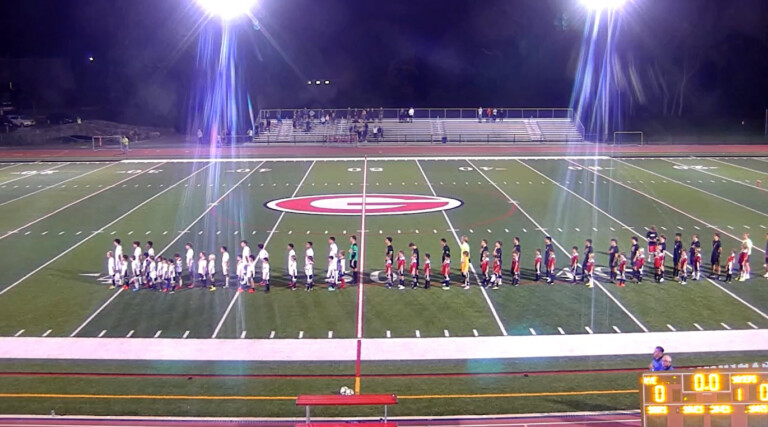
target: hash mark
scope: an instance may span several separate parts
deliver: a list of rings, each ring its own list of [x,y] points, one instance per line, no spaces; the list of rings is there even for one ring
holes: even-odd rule
[[[622,333],[620,329],[616,326],[614,326],[616,325],[612,326],[615,332],[618,333]]]
[[[100,338],[104,336],[106,334],[107,330],[102,330],[98,335],[97,337]]]
[[[702,331],[704,330],[699,324],[695,323],[692,324],[699,330]]]
[[[532,336],[533,334],[534,336],[537,335],[534,329],[533,328],[529,328],[529,330]]]
[[[475,337],[478,337],[479,335],[478,331],[475,329],[473,329],[473,333]]]
[[[333,338],[333,331],[328,331],[328,336],[329,340],[331,338]]]
[[[722,322],[720,323],[725,329],[730,330],[732,329],[726,324]]]
[[[162,331],[163,330],[158,330],[154,336],[154,338],[158,338],[161,335]]]
[[[386,330],[386,336],[387,338],[391,338],[391,332],[390,330]]]
[[[666,325],[671,331],[676,332],[676,330],[672,325],[668,324]]]
[[[42,337],[46,337],[49,336],[52,331],[52,329],[48,329],[42,336]]]
[[[585,330],[590,334],[593,334],[593,332],[591,328],[587,326],[585,326]]]
[[[556,328],[558,329],[558,331],[561,335],[565,335],[565,331],[560,327]]]
[[[444,335],[445,337],[449,337],[450,335],[449,336],[449,332],[446,328],[444,331]]]
[[[126,336],[126,338],[131,338],[133,335],[135,331],[133,330],[131,330]]]
[[[269,338],[272,339],[275,337],[275,331],[271,331]],[[303,335],[303,330],[302,333]]]
[[[190,331],[188,330],[186,330],[182,337],[182,339],[186,339],[189,335]]]
[[[14,337],[18,337],[24,333],[25,331],[25,329],[22,329],[18,331],[14,336]]]
[[[756,325],[751,322],[747,322],[748,325],[754,329],[759,329]]]
[[[304,335],[304,331],[299,331],[299,333],[298,338],[301,339],[302,339]]]
[[[247,331],[243,330],[245,331],[242,331],[240,335],[240,339],[244,339],[246,336]]]
[[[419,330],[415,330],[415,335],[417,338],[421,338],[421,335]]]

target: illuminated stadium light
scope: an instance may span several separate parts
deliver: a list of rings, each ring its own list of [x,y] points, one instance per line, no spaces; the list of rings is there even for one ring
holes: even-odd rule
[[[591,10],[597,11],[608,10],[613,10],[620,9],[628,0],[581,0],[581,3],[586,7]]]
[[[320,85],[321,83],[321,81],[320,80],[316,80],[315,83],[316,85]]]
[[[256,4],[258,0],[196,0],[197,2],[207,13],[221,17],[221,19],[226,21],[248,14]]]
[[[324,83],[326,85],[330,85],[330,81],[329,80],[325,80]]]

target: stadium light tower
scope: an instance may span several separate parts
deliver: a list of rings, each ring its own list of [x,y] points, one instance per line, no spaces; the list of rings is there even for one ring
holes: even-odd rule
[[[587,8],[591,10],[599,12],[605,10],[616,10],[621,9],[623,5],[628,1],[626,0],[581,0],[581,3]]]
[[[225,22],[244,15],[248,15],[255,6],[258,0],[195,0],[208,14],[218,16]]]

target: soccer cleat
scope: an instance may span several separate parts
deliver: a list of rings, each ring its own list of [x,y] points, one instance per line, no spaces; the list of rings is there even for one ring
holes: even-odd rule
[[[191,284],[187,286],[188,289],[192,289],[194,288],[194,284]]]
[[[328,291],[335,291],[336,289],[336,288],[332,286],[328,288]]]
[[[111,290],[115,289],[117,287],[114,285],[112,285],[108,288]]]
[[[468,285],[464,285],[462,288],[466,290],[469,290],[470,288],[470,286]]]
[[[255,292],[254,288],[250,288],[248,291],[248,293],[253,293]]]
[[[210,286],[209,291],[212,292],[216,290],[216,287],[214,286]]]
[[[401,290],[405,289],[405,286],[401,284],[399,284],[398,287],[399,290]]]

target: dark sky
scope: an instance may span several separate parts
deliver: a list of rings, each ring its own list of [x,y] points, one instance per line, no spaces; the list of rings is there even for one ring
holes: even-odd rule
[[[259,32],[246,22],[238,22],[238,61],[247,71],[243,79],[262,107],[331,106],[366,106],[469,107],[501,104],[512,107],[569,106],[586,15],[577,0],[262,0],[256,14],[262,28]],[[67,58],[74,83],[69,95],[55,98],[57,103],[104,106],[114,110],[143,109],[164,120],[181,121],[193,83],[199,33],[192,31],[201,14],[191,0],[5,0],[0,3],[0,58]],[[616,63],[628,83],[624,85],[626,115],[642,117],[684,117],[761,115],[768,102],[768,0],[633,0],[624,13]],[[306,79],[332,80],[331,87],[307,88]],[[27,85],[27,100],[42,96]]]

